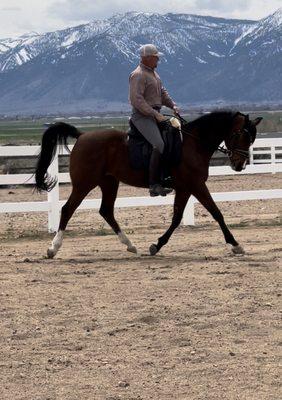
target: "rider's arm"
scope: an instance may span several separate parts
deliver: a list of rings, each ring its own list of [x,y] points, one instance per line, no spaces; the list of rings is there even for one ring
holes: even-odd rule
[[[164,86],[162,86],[161,89],[161,93],[162,105],[163,105],[169,108],[173,109],[176,105],[171,98],[168,93]]]
[[[145,87],[145,79],[146,79],[142,74],[136,73],[132,73],[129,78],[129,98],[132,105],[135,108],[143,114],[147,116],[151,116],[155,118],[158,117],[159,113],[150,106],[146,101],[144,97]]]

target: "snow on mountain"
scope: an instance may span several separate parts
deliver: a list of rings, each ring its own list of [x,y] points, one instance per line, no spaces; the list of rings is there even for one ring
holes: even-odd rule
[[[44,53],[57,53],[60,58],[62,49],[67,49],[82,42],[96,37],[107,36],[116,50],[128,58],[137,58],[138,48],[143,41],[148,38],[161,48],[165,54],[174,54],[181,49],[189,51],[199,42],[207,40],[213,41],[222,39],[223,46],[227,46],[231,35],[235,41],[237,36],[241,34],[245,26],[244,23],[232,22],[214,18],[179,14],[165,14],[129,12],[125,14],[118,14],[106,20],[93,21],[87,24],[76,27],[40,35],[36,33],[27,34],[15,39],[8,39],[0,40],[0,71],[3,72],[7,70],[16,68],[24,63],[29,61]]]
[[[245,46],[249,46],[255,39],[278,27],[281,33],[282,7],[277,12],[258,22],[251,21],[229,20],[219,18],[180,14],[168,14],[162,15],[154,13],[130,12],[123,14],[118,14],[106,20],[99,20],[75,27],[48,33],[40,35],[34,32],[12,39],[0,39],[0,72],[16,68],[24,63],[31,61],[39,55],[49,53],[60,58],[63,51],[90,39],[106,37],[116,51],[122,54],[127,58],[135,60],[138,55],[138,48],[143,41],[150,40],[156,44],[166,56],[175,54],[179,52],[191,52],[196,60],[212,57],[224,57],[234,54],[234,49],[243,42]],[[266,40],[263,45],[272,44],[271,40]],[[101,60],[107,61],[107,57],[101,55]],[[100,46],[96,43],[93,50]]]
[[[0,39],[0,71],[3,72],[10,69],[14,69],[25,62],[33,59],[42,54],[61,50],[61,48],[68,48],[75,43],[78,43],[106,31],[109,26],[108,21],[94,21],[91,23],[75,27],[39,35],[39,34],[33,32],[19,37],[15,39]]]
[[[237,51],[236,46],[241,51],[243,47],[247,51],[249,51],[249,56],[255,55],[254,50],[256,53],[261,51],[270,55],[274,53],[278,53],[282,51],[282,7],[274,13],[263,19],[259,21],[253,26],[244,33],[235,44],[233,50]]]
[[[282,20],[282,7],[281,7],[272,14],[269,16],[263,19],[262,21],[269,23],[272,27],[273,28],[277,27],[281,29],[280,30],[281,32]]]
[[[281,66],[282,8],[271,15],[259,21],[236,20],[194,15],[168,13],[164,15],[153,13],[131,12],[116,15],[106,20],[97,20],[71,28],[43,34],[34,32],[11,39],[0,39],[0,107],[11,107],[33,104],[46,110],[53,103],[66,106],[74,99],[84,105],[99,101],[107,102],[112,101],[127,103],[128,74],[139,61],[138,48],[145,43],[154,43],[164,53],[159,66],[160,73],[172,93],[180,102],[195,101],[207,101],[211,99],[227,99],[234,101],[241,98],[253,100],[257,98],[272,99],[281,98]]]

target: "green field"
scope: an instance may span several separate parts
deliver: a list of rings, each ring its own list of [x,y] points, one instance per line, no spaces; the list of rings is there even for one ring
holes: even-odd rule
[[[4,120],[0,121],[0,145],[16,144],[18,145],[29,144],[39,144],[41,140],[41,137],[48,124],[55,122],[58,120],[43,118],[45,119],[29,120]],[[69,119],[67,118],[59,120],[74,125],[84,131],[92,131],[104,129],[112,129],[112,127],[122,130],[126,130],[127,128],[128,118],[97,118],[85,121],[84,119]]]
[[[22,120],[0,120],[0,145],[7,145],[40,144],[42,134],[46,128],[46,124],[54,122],[59,119],[49,118],[43,118],[34,120],[30,119]],[[61,118],[60,120],[74,125],[83,131],[92,131],[104,129],[105,130],[115,128],[121,130],[127,130],[128,126],[128,117],[115,117],[111,118],[109,117],[101,118],[103,117],[89,119],[83,118]],[[282,111],[273,112],[269,111],[261,112],[257,111],[249,114],[256,116],[263,116],[263,120],[258,129],[259,132],[282,132]],[[192,114],[188,115],[183,116],[189,120],[196,118],[200,114]]]

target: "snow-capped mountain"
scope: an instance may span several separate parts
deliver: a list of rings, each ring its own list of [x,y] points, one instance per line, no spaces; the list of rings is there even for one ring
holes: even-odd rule
[[[282,8],[273,14],[259,21],[237,20],[181,14],[161,14],[131,12],[114,16],[106,20],[99,20],[75,27],[39,35],[34,32],[12,39],[0,39],[0,113],[16,110],[26,112],[40,111],[95,110],[100,107],[119,108],[123,105],[127,105],[128,75],[139,62],[138,49],[143,43],[154,43],[164,54],[158,69],[164,83],[174,99],[183,104],[221,100],[228,102],[250,101],[254,102],[281,101],[282,41]]]
[[[231,25],[229,21],[206,17],[201,17],[179,14],[169,14],[165,15],[131,12],[124,15],[117,15],[105,21],[95,21],[85,25],[40,35],[33,32],[14,39],[0,39],[0,71],[2,72],[13,69],[33,59],[42,54],[51,52],[61,56],[67,54],[71,55],[69,51],[72,47],[90,39],[97,41],[106,38],[115,45],[116,51],[120,51],[129,58],[138,58],[138,50],[143,37],[145,41],[150,39],[168,55],[174,54],[181,50],[191,51],[199,42],[208,41],[214,42],[215,46],[214,50],[218,50],[218,43],[220,51],[229,52],[228,44],[235,38],[251,26],[255,26],[251,21],[234,23]],[[209,45],[206,50],[211,55],[220,57],[216,51],[211,51]],[[103,61],[107,62],[107,58],[101,55]],[[94,53],[97,46],[93,46]]]

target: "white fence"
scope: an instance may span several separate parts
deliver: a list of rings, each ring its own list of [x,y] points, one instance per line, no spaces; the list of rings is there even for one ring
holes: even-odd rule
[[[229,166],[210,167],[209,174],[214,175],[254,174],[282,172],[282,138],[273,138],[271,139],[257,139],[251,150],[251,164],[247,166],[243,172],[239,173],[234,172]],[[58,177],[58,183],[54,188],[47,196],[47,201],[21,202],[0,203],[0,213],[29,212],[48,212],[48,228],[49,232],[53,232],[57,230],[58,226],[61,206],[66,202],[59,199],[59,183],[65,183],[70,182],[69,173],[59,173],[58,168],[58,153],[55,158],[49,169],[50,175]],[[223,201],[251,200],[258,199],[271,199],[282,198],[282,189],[274,189],[270,190],[260,190],[233,192],[211,193],[216,202]],[[174,196],[171,195],[166,197],[131,197],[117,198],[115,207],[131,207],[168,205],[173,204]],[[0,146],[0,157],[33,156],[39,154],[40,146]],[[5,175],[0,175],[0,185],[9,185],[30,184],[34,184],[34,178],[29,174],[9,174]],[[183,221],[184,225],[194,225],[194,204],[198,201],[192,196],[187,205],[184,214]],[[101,201],[101,199],[85,199],[78,209],[99,209]],[[62,154],[68,154],[65,150]],[[258,160],[257,155],[261,155]]]

